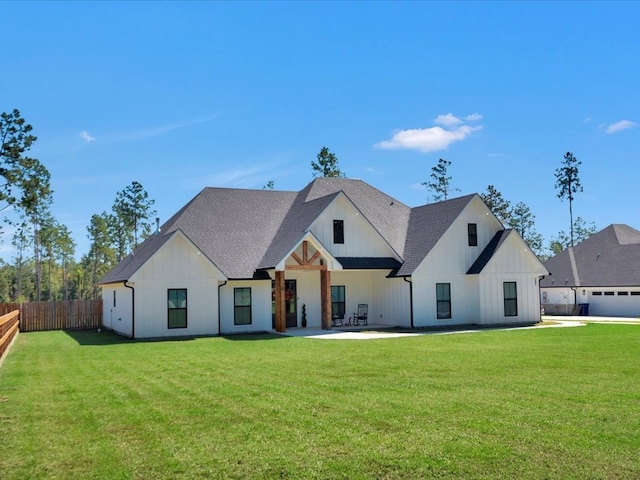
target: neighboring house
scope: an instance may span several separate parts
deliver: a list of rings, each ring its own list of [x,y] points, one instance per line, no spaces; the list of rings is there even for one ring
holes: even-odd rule
[[[640,316],[640,231],[623,224],[612,224],[575,246],[567,249],[546,261],[545,265],[551,274],[540,282],[541,288],[541,299],[546,314],[577,314],[599,316]]]
[[[350,318],[361,303],[368,305],[369,324],[410,327],[445,326],[467,324],[487,325],[537,322],[540,318],[539,277],[548,273],[517,232],[505,229],[476,193],[412,209],[362,181],[337,178],[317,178],[299,192],[213,188],[205,188],[100,281],[104,303],[104,326],[121,334],[137,338],[171,336],[211,335],[270,330],[282,331],[301,325],[301,312],[304,304],[309,328],[330,328],[335,317]]]

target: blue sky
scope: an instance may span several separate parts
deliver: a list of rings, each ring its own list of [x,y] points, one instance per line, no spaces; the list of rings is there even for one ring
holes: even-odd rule
[[[336,154],[347,177],[362,179],[412,207],[427,203],[429,193],[420,183],[427,180],[439,158],[449,159],[453,186],[463,194],[483,191],[492,183],[511,203],[525,202],[536,216],[536,228],[546,239],[569,227],[568,204],[557,199],[554,174],[568,150],[581,161],[580,176],[585,191],[574,200],[574,214],[603,228],[612,223],[625,223],[640,229],[638,191],[640,147],[640,43],[638,2],[281,2],[109,2],[0,2],[2,52],[1,112],[18,108],[39,138],[31,153],[50,169],[54,191],[53,215],[70,228],[78,245],[78,257],[89,249],[86,230],[91,215],[110,209],[117,192],[136,180],[146,188],[163,222],[206,186],[261,188],[271,179],[278,190],[300,190],[313,178],[310,163],[323,145]],[[5,228],[2,250],[10,258],[10,231]]]

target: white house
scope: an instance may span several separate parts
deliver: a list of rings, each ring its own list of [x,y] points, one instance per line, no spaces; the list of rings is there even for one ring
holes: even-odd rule
[[[612,224],[575,246],[567,249],[546,261],[545,265],[551,274],[541,281],[541,300],[547,314],[564,314],[579,313],[583,315],[601,316],[640,317],[640,231],[623,224]]]
[[[118,333],[135,338],[210,335],[276,330],[302,326],[303,305],[308,327],[329,329],[334,318],[351,317],[361,303],[368,306],[368,322],[390,326],[425,327],[477,324],[481,325],[532,323],[540,319],[539,277],[549,273],[516,232],[504,228],[476,193],[412,209],[362,181],[339,178],[317,178],[299,192],[213,188],[205,188],[100,281],[104,303],[104,325]]]

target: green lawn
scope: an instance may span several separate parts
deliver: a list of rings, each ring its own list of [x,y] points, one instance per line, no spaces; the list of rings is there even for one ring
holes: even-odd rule
[[[3,480],[48,478],[111,479],[250,478],[550,478],[640,478],[640,325],[589,325],[585,327],[500,331],[359,341],[337,341],[264,335],[157,342],[132,342],[110,334],[49,332],[21,334],[0,369],[0,476]]]

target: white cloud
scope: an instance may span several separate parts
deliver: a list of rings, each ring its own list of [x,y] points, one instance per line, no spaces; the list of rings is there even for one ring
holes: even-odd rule
[[[584,124],[591,123],[593,121],[592,117],[587,116],[587,117],[584,118],[583,121]]]
[[[436,124],[445,126],[446,127],[450,127],[458,125],[464,122],[461,119],[451,113],[448,113],[443,115],[439,115],[433,120]]]
[[[606,133],[611,134],[624,130],[637,127],[638,125],[637,123],[627,120],[621,120],[621,121],[611,124],[605,129]]]
[[[81,131],[80,133],[80,137],[88,143],[95,142],[96,140],[96,138],[92,136],[87,132],[89,131]]]
[[[468,136],[473,132],[481,129],[481,126],[474,126],[462,125],[454,129],[448,130],[438,126],[422,129],[413,129],[397,131],[391,139],[377,143],[374,147],[382,149],[412,149],[417,150],[423,153],[446,149],[451,143],[462,140]]]
[[[443,126],[435,126],[428,128],[420,128],[403,130],[399,130],[395,132],[390,140],[382,141],[374,145],[374,148],[394,150],[397,149],[408,149],[417,150],[423,153],[447,149],[450,144],[462,140],[475,131],[482,129],[480,125],[472,126],[464,124],[465,121],[476,121],[482,119],[482,115],[475,113],[464,117],[464,120],[450,113],[441,115],[438,115],[434,120],[435,123]]]

